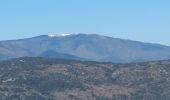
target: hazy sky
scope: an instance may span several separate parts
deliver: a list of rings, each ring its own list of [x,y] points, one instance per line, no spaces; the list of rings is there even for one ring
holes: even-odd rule
[[[97,33],[110,36],[147,42],[158,43],[170,45],[170,0],[0,0],[0,40],[5,40],[36,36],[38,35],[52,33],[70,32],[93,33]]]

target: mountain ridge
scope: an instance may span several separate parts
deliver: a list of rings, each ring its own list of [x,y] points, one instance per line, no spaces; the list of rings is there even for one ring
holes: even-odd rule
[[[35,37],[23,39],[14,40],[6,41],[1,41],[0,44],[0,55],[4,55],[10,58],[15,58],[25,56],[39,56],[44,52],[51,50],[62,54],[65,54],[74,56],[78,58],[90,60],[94,61],[119,62],[123,62],[121,63],[127,62],[140,61],[161,60],[170,59],[170,46],[166,46],[158,44],[149,43],[145,43],[137,41],[130,40],[124,39],[116,38],[94,34],[86,34],[80,33],[78,34],[62,36],[55,36],[51,37],[47,35],[43,35]]]
[[[170,47],[169,45],[159,43],[149,42],[136,40],[130,39],[120,38],[112,36],[103,35],[95,33],[70,33],[69,35],[68,33],[68,37],[70,34],[70,36],[79,35],[92,35],[103,36],[109,38],[118,39],[128,41],[142,43],[148,44],[159,45],[163,46]],[[0,41],[1,42],[14,41],[18,41],[28,39],[34,38],[45,37],[49,37],[50,38],[50,35],[55,35],[51,37],[51,38],[60,37],[66,37],[59,34],[55,33],[57,34],[46,34],[35,36],[22,38],[16,39],[1,40]]]

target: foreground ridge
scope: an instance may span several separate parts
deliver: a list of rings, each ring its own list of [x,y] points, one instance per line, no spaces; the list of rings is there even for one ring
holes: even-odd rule
[[[64,60],[60,59],[50,59],[38,57],[24,57],[22,58],[14,59],[6,61],[0,62],[0,84],[1,82],[0,89],[0,99],[3,100],[11,99],[22,100],[76,100],[136,100],[141,100],[145,99],[148,100],[170,100],[170,61],[166,60],[167,61],[159,61],[139,63],[120,64],[106,63],[102,63],[87,61]]]

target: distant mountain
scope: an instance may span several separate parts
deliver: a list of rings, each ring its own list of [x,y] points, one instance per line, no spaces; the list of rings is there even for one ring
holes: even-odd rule
[[[31,58],[27,57],[23,58],[14,59],[7,61],[0,62],[0,100],[170,100],[170,61],[160,61],[140,63],[119,64],[105,63],[91,62],[68,60],[63,60],[40,58]]]
[[[80,58],[72,55],[61,53],[59,53],[53,50],[50,50],[46,51],[40,54],[39,57],[53,58],[64,59],[69,59],[72,60],[70,59],[77,60],[83,60]]]
[[[9,58],[9,57],[5,55],[1,54],[0,55],[0,60],[10,59]]]
[[[14,58],[19,57],[27,56],[32,57],[46,55],[44,56],[55,58],[62,58],[73,59],[78,58],[86,60],[98,61],[115,62],[132,62],[158,60],[170,59],[170,47],[168,46],[161,45],[157,44],[145,43],[135,41],[127,40],[116,38],[109,37],[95,34],[83,34],[79,33],[81,34],[76,34],[48,35],[44,35],[36,37],[24,39],[7,41],[1,41],[0,44],[0,59]]]

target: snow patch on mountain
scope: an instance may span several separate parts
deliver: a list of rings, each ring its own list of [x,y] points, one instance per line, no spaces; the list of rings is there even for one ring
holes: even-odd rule
[[[53,34],[55,33],[51,33],[47,35],[50,37],[63,37],[67,36],[78,35],[80,33],[61,33]]]

